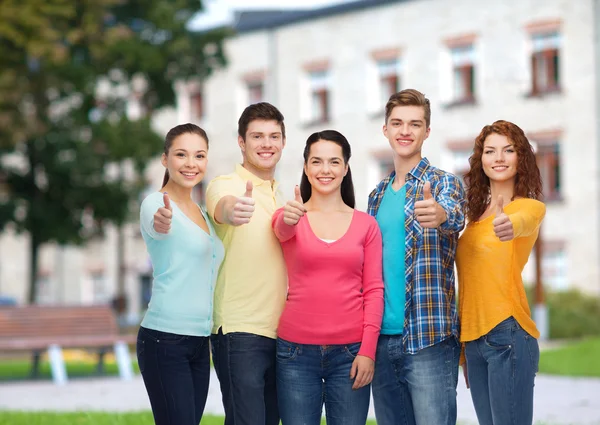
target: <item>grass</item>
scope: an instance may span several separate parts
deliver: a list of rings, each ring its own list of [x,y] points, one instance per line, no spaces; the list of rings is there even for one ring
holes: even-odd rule
[[[600,377],[600,338],[591,338],[559,348],[542,352],[540,358],[539,373],[557,375],[584,377]]]
[[[146,425],[154,423],[151,412],[127,413],[118,414],[114,413],[93,413],[89,412],[69,413],[27,412],[4,412],[0,411],[0,425],[61,425],[65,424],[74,425]],[[223,425],[223,417],[219,416],[204,416],[200,425]],[[375,421],[368,421],[366,425],[376,425]],[[323,419],[322,424],[326,424]]]
[[[31,371],[31,359],[17,359],[15,360],[4,360],[0,361],[0,381],[7,380],[29,379]],[[68,378],[76,377],[93,376],[98,376],[95,362],[87,360],[65,360]],[[51,379],[50,363],[46,361],[40,361],[38,379]],[[109,360],[104,362],[104,371],[102,376],[114,376],[118,375],[118,368],[115,362]],[[134,360],[132,361],[134,373],[139,373],[138,363]]]

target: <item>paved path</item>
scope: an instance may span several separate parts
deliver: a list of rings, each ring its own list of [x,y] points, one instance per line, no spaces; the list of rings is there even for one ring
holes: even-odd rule
[[[136,411],[149,409],[149,404],[141,377],[137,376],[133,380],[126,382],[115,378],[81,379],[70,381],[67,385],[59,387],[49,382],[13,382],[0,384],[0,409],[23,410],[42,410],[65,411],[90,410],[115,411]],[[581,379],[545,376],[539,376],[536,381],[535,409],[536,420],[548,425],[600,425],[600,379]],[[477,424],[469,393],[461,377],[458,390],[458,416],[461,424]],[[219,415],[223,414],[217,378],[213,370],[206,412]],[[371,404],[370,417],[374,417],[373,409]]]

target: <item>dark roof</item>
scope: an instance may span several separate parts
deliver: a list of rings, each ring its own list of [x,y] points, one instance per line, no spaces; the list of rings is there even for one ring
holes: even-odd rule
[[[360,0],[347,3],[315,9],[307,10],[266,10],[240,11],[236,13],[234,28],[237,33],[242,33],[266,29],[271,29],[304,21],[318,19],[340,14],[358,11],[369,8],[401,2],[409,1],[411,0]]]

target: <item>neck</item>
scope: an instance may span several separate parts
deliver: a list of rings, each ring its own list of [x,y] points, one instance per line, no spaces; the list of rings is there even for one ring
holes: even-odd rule
[[[329,212],[338,211],[343,209],[347,207],[342,198],[340,190],[334,193],[326,194],[322,194],[313,190],[310,199],[305,203],[306,207],[310,210],[316,210],[324,212]]]
[[[490,181],[490,190],[491,202],[495,204],[498,195],[502,195],[505,204],[511,201],[514,195],[514,180],[509,180],[507,181],[498,182],[496,181]]]
[[[421,161],[422,157],[419,151],[419,153],[410,158],[402,158],[395,154],[393,158],[396,175],[395,182],[401,186],[403,185],[406,179],[406,175]]]
[[[259,178],[266,181],[274,181],[275,166],[271,169],[260,169],[252,165],[245,160],[244,159],[242,166],[247,170]]]
[[[192,189],[190,188],[183,187],[173,182],[173,180],[169,180],[165,186],[161,190],[162,193],[167,192],[170,199],[177,203],[183,203],[192,201],[191,192],[192,194]]]

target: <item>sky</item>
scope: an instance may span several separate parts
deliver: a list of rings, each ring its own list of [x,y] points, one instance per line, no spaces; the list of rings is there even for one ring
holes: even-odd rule
[[[348,3],[357,0],[203,0],[204,11],[196,16],[190,23],[190,27],[195,30],[200,30],[224,24],[232,20],[234,10],[268,9],[266,8],[283,9],[287,8],[300,9],[309,9],[343,3]]]

